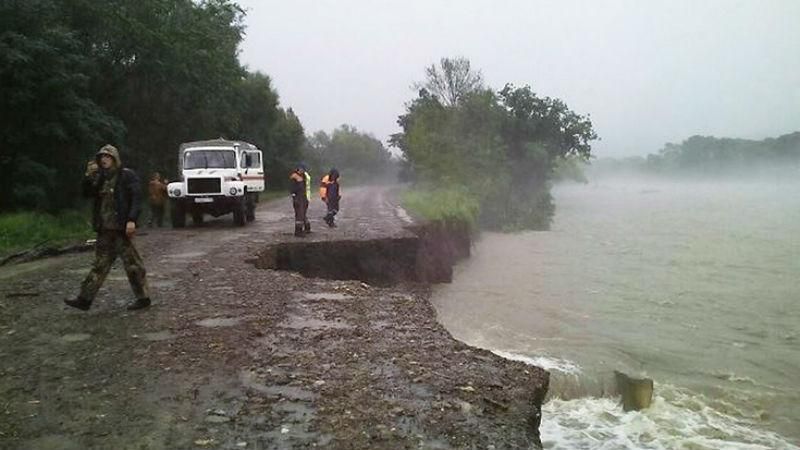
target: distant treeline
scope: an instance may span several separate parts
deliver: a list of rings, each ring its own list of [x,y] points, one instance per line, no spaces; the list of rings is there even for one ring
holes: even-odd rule
[[[800,131],[774,138],[769,138],[759,141],[742,139],[720,138],[705,136],[693,136],[678,144],[667,143],[657,154],[651,154],[645,157],[632,157],[621,159],[603,159],[593,163],[593,172],[632,172],[670,176],[730,176],[769,173],[787,170],[797,172],[800,168]]]
[[[187,141],[222,137],[251,141],[264,151],[269,183],[283,183],[291,165],[300,159],[305,139],[303,127],[291,109],[284,110],[268,76],[247,71],[238,60],[237,48],[243,37],[243,11],[234,2],[226,0],[3,0],[0,4],[0,211],[18,209],[54,210],[71,207],[78,201],[80,180],[86,162],[104,142],[119,146],[124,163],[137,169],[144,176],[155,169],[175,178],[178,144]]]
[[[396,163],[382,142],[371,134],[362,132],[352,125],[343,124],[329,134],[323,131],[318,131],[308,138],[304,152],[309,166],[313,168],[312,173],[320,174],[317,179],[321,178],[321,174],[327,173],[331,168],[337,168],[342,174],[344,183],[351,185],[355,182],[396,181]]]
[[[548,227],[554,211],[550,188],[556,166],[567,158],[588,159],[591,153],[591,141],[598,139],[589,117],[575,113],[561,100],[537,95],[529,86],[518,87],[508,84],[498,91],[485,86],[480,72],[472,70],[469,61],[463,58],[443,58],[438,65],[427,67],[425,80],[417,85],[419,95],[408,104],[406,113],[397,120],[402,131],[392,136],[391,142],[403,152],[405,159],[404,175],[417,183],[419,194],[413,197],[413,204],[422,206],[422,210],[451,208],[455,216],[477,212],[478,223],[486,228],[507,230],[533,228],[543,229]],[[429,215],[435,217],[448,217],[433,210]],[[431,209],[428,203],[442,205]]]

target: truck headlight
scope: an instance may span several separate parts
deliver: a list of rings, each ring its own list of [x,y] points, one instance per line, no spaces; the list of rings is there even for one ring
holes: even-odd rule
[[[238,191],[236,187],[232,187],[229,190],[229,192],[231,195],[235,195],[237,192]]]
[[[175,190],[174,188],[172,192],[173,196],[178,197],[181,195],[181,190],[177,188]]]

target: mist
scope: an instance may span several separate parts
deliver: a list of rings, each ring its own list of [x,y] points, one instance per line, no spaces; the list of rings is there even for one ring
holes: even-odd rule
[[[574,110],[590,114],[601,139],[592,148],[598,158],[653,154],[664,145],[696,134],[757,140],[800,130],[800,27],[796,27],[800,3],[790,0],[754,1],[627,1],[581,2],[508,1],[500,7],[489,1],[400,2],[332,1],[265,2],[248,0],[240,2],[247,10],[247,30],[240,56],[249,69],[270,73],[285,105],[292,106],[309,131],[332,129],[347,122],[384,140],[398,129],[395,122],[414,93],[410,87],[424,77],[424,68],[446,56],[465,56],[483,73],[488,85],[501,87],[506,83],[531,86],[538,95],[561,98]]]

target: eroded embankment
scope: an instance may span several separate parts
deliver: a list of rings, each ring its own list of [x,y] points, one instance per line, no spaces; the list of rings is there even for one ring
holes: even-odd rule
[[[406,298],[405,294],[384,294],[380,300],[369,303],[355,297],[351,306],[344,307],[341,300],[336,303],[340,311],[325,317],[352,318],[352,323],[374,315],[381,317],[374,337],[367,332],[373,325],[355,327],[360,334],[353,339],[363,351],[366,346],[375,346],[383,358],[370,362],[379,366],[355,370],[373,374],[368,390],[378,392],[390,392],[393,404],[406,397],[404,406],[389,408],[392,416],[401,410],[414,424],[415,432],[427,435],[449,430],[453,433],[450,444],[473,445],[485,439],[496,448],[540,448],[539,426],[541,419],[541,407],[548,388],[548,373],[515,361],[503,360],[487,351],[472,348],[454,340],[435,318],[435,312],[426,299],[430,290],[423,288],[426,292],[420,305],[394,300]],[[414,235],[366,240],[295,241],[271,246],[261,251],[253,262],[257,268],[300,272],[305,277],[344,280],[359,280],[374,285],[388,286],[407,281],[429,283],[452,281],[453,266],[457,261],[470,255],[471,235],[467,226],[424,225],[407,229]],[[322,340],[317,345],[328,345],[329,340]],[[380,416],[382,412],[376,410],[369,413]],[[335,350],[321,352],[330,356]],[[402,308],[402,313],[390,312]],[[410,352],[409,345],[418,350]],[[419,345],[426,349],[419,353]],[[452,448],[442,442],[443,448]],[[428,411],[432,404],[435,412]]]
[[[458,260],[469,256],[471,241],[469,227],[462,225],[429,224],[406,228],[414,234],[409,236],[368,239],[287,242],[269,246],[257,254],[254,264],[261,269],[288,270],[298,272],[308,277],[342,280],[358,280],[377,285],[391,285],[405,281],[432,283],[452,281],[452,267]]]

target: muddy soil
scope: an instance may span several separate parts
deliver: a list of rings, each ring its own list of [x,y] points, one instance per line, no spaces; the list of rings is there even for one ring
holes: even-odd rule
[[[458,342],[437,322],[426,284],[407,282],[377,286],[360,281],[304,277],[297,272],[256,268],[256,255],[271,246],[295,241],[289,201],[260,204],[256,222],[239,229],[228,216],[181,230],[145,229],[136,239],[147,266],[154,307],[131,313],[123,307],[132,298],[122,267],[114,268],[90,312],[67,309],[61,299],[74,295],[90,264],[91,254],[64,256],[0,268],[0,449],[262,449],[535,448],[538,444],[538,412],[547,387],[547,372]],[[347,190],[337,228],[329,229],[322,223],[322,203],[315,201],[310,212],[314,232],[304,242],[406,237],[413,235],[385,189]]]

